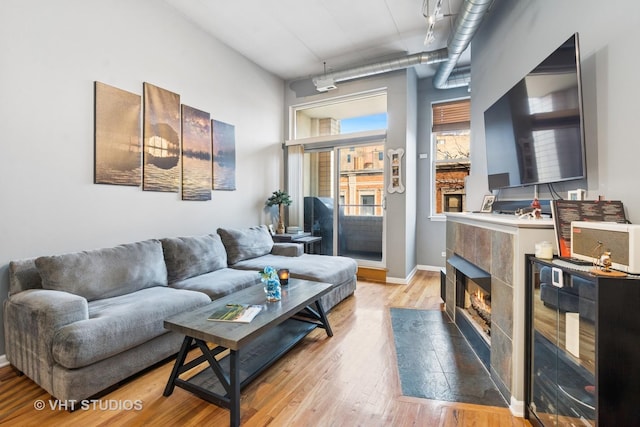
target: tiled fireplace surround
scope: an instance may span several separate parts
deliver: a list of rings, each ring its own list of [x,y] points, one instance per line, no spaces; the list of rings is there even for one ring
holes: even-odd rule
[[[524,416],[524,383],[526,370],[525,349],[525,254],[534,253],[535,242],[554,240],[552,220],[519,219],[511,215],[485,214],[447,214],[446,240],[447,260],[455,254],[491,274],[491,334],[490,367],[491,376],[510,406],[511,412],[517,416]],[[446,310],[449,316],[455,320],[456,282],[456,269],[447,262],[446,281]]]

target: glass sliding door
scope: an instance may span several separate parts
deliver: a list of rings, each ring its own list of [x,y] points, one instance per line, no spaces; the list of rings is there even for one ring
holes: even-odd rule
[[[363,261],[378,263],[383,262],[384,196],[384,144],[342,147],[338,149],[339,166],[338,228],[338,255],[346,256]]]
[[[302,105],[292,109],[291,117],[294,124],[291,130],[294,139],[288,145],[301,145],[304,151],[304,160],[301,172],[292,173],[292,176],[303,176],[303,200],[304,231],[322,238],[313,248],[318,254],[351,256],[361,265],[368,265],[383,268],[385,259],[383,251],[384,243],[384,147],[387,125],[387,97],[384,89],[343,98]]]
[[[327,255],[334,255],[334,206],[335,190],[334,154],[334,149],[324,149],[304,153],[304,180],[303,184],[304,198],[304,231],[323,239],[317,244],[316,253]]]

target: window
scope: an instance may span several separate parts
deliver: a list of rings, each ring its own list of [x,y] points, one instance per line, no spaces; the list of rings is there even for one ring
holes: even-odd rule
[[[361,214],[364,215],[374,215],[375,195],[371,194],[369,195],[361,195]]]
[[[432,214],[439,215],[445,212],[460,212],[465,210],[465,178],[469,175],[470,167],[470,99],[459,100],[432,104],[432,176]]]

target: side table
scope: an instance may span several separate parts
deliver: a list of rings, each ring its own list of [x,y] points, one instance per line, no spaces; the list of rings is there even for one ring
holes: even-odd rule
[[[304,249],[305,253],[314,253],[314,244],[322,240],[322,236],[314,236],[309,232],[303,232],[294,234],[290,233],[276,234],[272,235],[273,241],[277,243],[300,243],[304,245]]]
[[[313,254],[314,252],[314,244],[321,241],[323,237],[317,236],[307,236],[303,237],[300,237],[296,239],[293,240],[293,242],[298,243],[302,243],[304,246],[304,252],[309,254]]]

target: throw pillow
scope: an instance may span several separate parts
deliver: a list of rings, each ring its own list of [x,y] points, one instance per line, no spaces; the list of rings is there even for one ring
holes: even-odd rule
[[[250,259],[269,254],[274,244],[271,235],[265,225],[243,229],[225,229],[219,228],[217,231],[220,236],[226,249],[228,262],[231,266],[232,265],[243,260]]]
[[[160,241],[154,239],[135,243],[120,245],[115,247],[53,256],[38,257],[35,261],[36,266],[42,278],[42,288],[47,289],[64,291],[81,296],[90,301],[127,294],[144,288],[167,285],[167,273]]]
[[[193,237],[181,237],[161,239],[168,276],[169,283],[172,283],[217,270],[227,267],[227,255],[220,237],[216,234]]]

